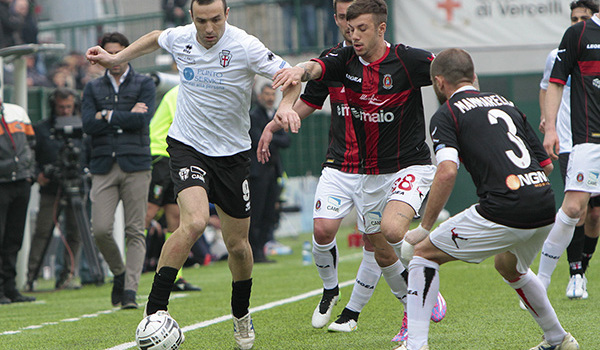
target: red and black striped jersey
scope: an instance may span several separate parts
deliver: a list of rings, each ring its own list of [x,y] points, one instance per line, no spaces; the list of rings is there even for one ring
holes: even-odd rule
[[[430,129],[436,155],[440,150],[448,147],[456,149],[462,162],[469,173],[477,189],[480,204],[475,208],[486,219],[507,226],[519,228],[533,228],[548,225],[554,221],[555,213],[554,195],[548,178],[542,168],[551,162],[540,141],[523,114],[508,99],[493,93],[483,93],[473,89],[469,90],[462,88],[441,106],[431,119]]]
[[[329,142],[325,161],[322,166],[335,168],[341,171],[349,173],[360,173],[360,164],[358,154],[358,145],[349,109],[344,92],[344,87],[341,82],[331,81],[313,81],[308,82],[303,93],[300,97],[306,104],[316,109],[321,109],[328,95],[330,97],[331,113],[331,120],[329,132]],[[320,57],[323,57],[336,50],[343,47],[343,42],[322,52]]]
[[[346,47],[330,52],[327,56],[312,60],[321,64],[323,73],[319,80],[342,82],[348,106],[348,112],[351,117],[358,146],[359,173],[370,174],[379,174],[392,173],[409,166],[431,164],[430,152],[425,140],[425,125],[422,98],[420,88],[431,84],[429,73],[430,64],[434,56],[430,52],[401,45],[388,45],[385,54],[377,62],[367,63],[356,55],[353,47]]]
[[[565,85],[571,74],[571,124],[573,145],[584,143],[600,143],[600,19],[595,15],[589,20],[578,23],[568,28],[562,39],[551,75],[550,82]]]

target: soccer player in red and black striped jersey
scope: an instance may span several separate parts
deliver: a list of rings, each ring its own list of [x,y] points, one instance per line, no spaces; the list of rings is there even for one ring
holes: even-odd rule
[[[430,52],[401,45],[388,44],[383,38],[386,30],[387,8],[383,0],[357,0],[348,7],[346,16],[351,33],[352,47],[343,47],[323,57],[302,63],[293,68],[279,71],[274,78],[274,87],[281,86],[285,89],[302,81],[316,80],[341,82],[348,105],[345,127],[353,127],[358,149],[357,172],[361,175],[359,188],[361,207],[360,219],[369,240],[375,248],[375,256],[389,285],[396,296],[403,301],[406,293],[401,293],[406,287],[404,268],[393,249],[399,249],[403,237],[429,190],[435,169],[431,162],[429,149],[425,142],[425,126],[420,87],[430,85],[429,68],[433,56]],[[300,124],[300,117],[286,112],[275,117],[275,122],[286,129],[297,131]]]
[[[600,194],[600,18],[597,12],[592,18],[569,27],[563,36],[550,78],[550,82],[546,94],[546,116],[544,146],[552,159],[557,159],[560,147],[555,125],[564,86],[571,75],[571,112],[572,150],[570,154],[565,181],[565,194],[561,207],[556,215],[556,222],[543,247],[538,274],[546,287],[550,284],[551,276],[561,255],[573,237],[575,226],[586,209],[590,198]]]
[[[552,163],[525,117],[509,100],[495,93],[478,92],[473,85],[475,78],[473,62],[469,54],[462,49],[447,49],[438,54],[431,66],[431,75],[435,92],[442,105],[432,118],[430,127],[438,166],[421,224],[406,234],[402,248],[402,259],[409,261],[408,294],[408,343],[396,349],[428,350],[429,313],[435,302],[440,283],[439,270],[441,264],[456,260],[472,263],[479,263],[495,255],[495,267],[507,283],[517,292],[535,320],[544,332],[544,341],[530,350],[553,349],[574,350],[579,348],[576,340],[562,328],[550,303],[543,285],[529,267],[535,258],[550,230],[554,219],[554,196],[547,175],[553,168]],[[479,202],[444,222],[430,234],[436,219],[450,196],[456,179],[458,166],[462,162],[476,185]]]

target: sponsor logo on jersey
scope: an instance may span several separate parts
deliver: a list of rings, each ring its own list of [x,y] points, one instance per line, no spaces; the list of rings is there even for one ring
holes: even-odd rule
[[[589,172],[588,177],[587,184],[590,186],[594,186],[594,187],[598,186],[599,173],[597,172],[591,172],[593,171]]]
[[[578,173],[576,176],[576,181],[579,182],[583,182],[584,178],[584,177],[583,173]]]
[[[463,114],[475,108],[482,107],[496,107],[508,105],[509,106],[514,107],[514,103],[499,95],[492,95],[488,96],[484,96],[468,97],[456,101],[453,105],[459,109]]]
[[[368,96],[370,95],[362,94],[360,98],[361,101],[368,101],[368,104],[372,105],[381,106],[388,102],[390,99],[381,100],[379,99],[374,95]]]
[[[232,57],[231,52],[228,50],[222,50],[219,54],[219,62],[222,67],[228,67],[231,61]]]
[[[195,61],[193,57],[183,54],[176,54],[176,58],[181,61],[185,63],[186,64],[195,64]]]
[[[353,76],[349,74],[346,74],[346,78],[351,81],[358,83],[362,83],[362,79],[359,77]]]
[[[338,213],[341,205],[341,199],[338,199],[340,198],[330,196],[328,199],[327,210],[333,211]]]
[[[586,47],[586,49],[600,49],[600,44],[587,44]]]
[[[543,171],[536,171],[523,174],[512,174],[508,176],[505,181],[508,188],[514,191],[524,186],[530,186],[541,187],[549,185],[549,179]]]
[[[192,45],[190,44],[188,44],[188,46],[187,44],[183,50],[184,53],[190,54],[192,49]]]
[[[372,113],[365,112],[362,110],[359,111],[352,107],[351,106],[350,110],[354,118],[358,119],[365,122],[382,123],[390,123],[394,121],[395,115],[391,112],[385,112],[383,109],[378,112]]]
[[[344,104],[338,104],[336,108],[337,112],[338,115],[342,117],[350,116],[350,108],[348,105]]]
[[[186,181],[189,177],[190,170],[188,169],[190,168],[180,168],[179,170],[179,174],[180,178],[182,181]]]
[[[600,89],[600,79],[598,78],[594,78],[596,79],[593,79],[592,83],[595,88]]]
[[[318,211],[321,209],[322,203],[320,199],[318,199],[315,204],[315,210]]]
[[[393,83],[392,76],[389,74],[385,74],[383,78],[383,88],[387,90],[391,89],[393,87]]]
[[[374,212],[370,212],[366,213],[366,220],[368,224],[373,225],[380,225],[381,223],[381,219],[382,215],[381,212],[377,211],[372,211]]]
[[[205,182],[205,180],[204,176],[206,175],[206,171],[205,171],[201,168],[197,166],[190,166],[191,179],[200,180],[204,182]]]
[[[194,72],[192,68],[186,67],[183,71],[183,75],[186,80],[190,81],[195,77]]]
[[[287,63],[286,61],[282,61],[280,65],[279,64],[279,69],[280,69],[284,68],[287,64]]]

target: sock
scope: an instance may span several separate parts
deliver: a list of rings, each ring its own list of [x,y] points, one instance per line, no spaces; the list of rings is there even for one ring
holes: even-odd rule
[[[561,207],[558,211],[554,225],[551,230],[542,247],[538,276],[546,289],[550,283],[551,277],[554,270],[561,255],[571,241],[578,218],[570,218],[563,212]]]
[[[407,271],[400,262],[398,259],[394,264],[386,267],[381,267],[382,274],[389,286],[393,295],[405,305],[406,305],[407,283]]]
[[[584,239],[584,244],[582,262],[582,267],[583,273],[585,273],[595,250],[598,242],[598,237],[593,238],[591,237],[585,236]]]
[[[416,256],[411,261],[409,265],[409,272],[408,281],[410,289],[408,293],[407,302],[408,328],[408,348],[413,349],[420,349],[428,343],[428,335],[431,313],[436,302],[439,291],[439,265],[434,262],[418,256]]]
[[[317,267],[319,275],[323,282],[324,289],[332,289],[338,286],[338,275],[337,271],[338,255],[337,245],[335,238],[330,244],[322,245],[317,244],[313,236],[313,247],[312,251],[315,263]]]
[[[148,302],[146,308],[148,315],[156,313],[159,310],[167,310],[169,298],[177,273],[177,269],[167,266],[163,266],[155,275],[151,291],[148,298]]]
[[[400,241],[396,243],[390,243],[390,244],[393,248],[395,252],[397,257],[400,258],[401,256],[401,248],[403,241],[402,239],[401,241]]]
[[[346,307],[348,310],[360,313],[371,297],[381,276],[381,269],[377,263],[374,256],[374,252],[366,251],[363,247],[363,258],[358,270],[356,278],[350,299]]]
[[[347,308],[344,308],[340,316],[346,316],[353,320],[358,321],[359,316],[360,314],[360,312],[356,312],[351,310],[346,307]]]
[[[232,312],[233,316],[239,319],[245,316],[248,312],[250,295],[251,293],[252,279],[242,281],[232,282],[232,297],[231,302]]]
[[[573,237],[570,243],[567,248],[567,256],[569,264],[571,276],[578,274],[583,275],[582,260],[584,241],[584,226],[576,226],[574,232]]]
[[[537,276],[529,269],[528,272],[515,281],[506,281],[519,295],[527,307],[529,312],[544,332],[544,338],[552,345],[556,345],[561,343],[566,333],[560,324],[556,314],[548,299],[545,287]]]

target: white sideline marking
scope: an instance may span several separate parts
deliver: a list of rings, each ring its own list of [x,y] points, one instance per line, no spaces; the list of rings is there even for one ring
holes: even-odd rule
[[[252,313],[269,309],[279,306],[309,298],[310,297],[320,295],[322,292],[322,288],[289,298],[265,304],[248,310]],[[233,315],[229,314],[188,326],[182,327],[182,332],[185,332],[207,327],[219,323],[226,321],[231,319]],[[124,350],[132,348],[136,346],[136,342],[129,342],[127,343],[121,344],[111,348],[105,350]],[[338,258],[340,259],[337,261],[353,260],[363,256],[362,252]],[[352,279],[339,284],[340,289],[341,288],[348,286],[354,283],[355,279]]]
[[[253,313],[265,310],[306,299],[313,296],[321,295],[323,290],[322,287],[309,292],[285,299],[265,304],[254,308],[250,308],[249,311]],[[233,317],[229,314],[188,326],[182,327],[182,332],[186,332],[206,327],[229,320]],[[132,348],[136,346],[136,342],[129,342],[127,343],[121,344],[111,348],[105,350],[123,350]],[[339,284],[339,287],[342,288],[353,284],[356,279],[352,279]]]

